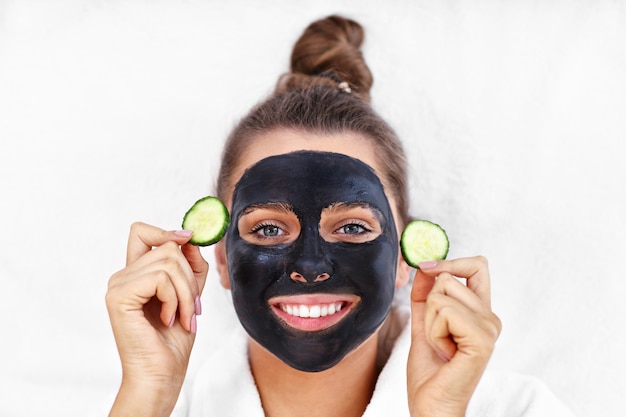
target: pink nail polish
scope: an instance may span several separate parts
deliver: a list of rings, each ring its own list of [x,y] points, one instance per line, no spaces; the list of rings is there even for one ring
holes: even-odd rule
[[[428,269],[432,269],[436,267],[438,263],[435,261],[426,261],[428,262],[423,262],[419,264],[418,265],[419,268],[424,270]]]
[[[191,319],[190,328],[191,333],[193,333],[195,334],[197,330],[197,322],[196,315],[194,314]]]
[[[193,233],[193,231],[189,230],[178,230],[174,232],[177,236],[184,237],[190,237]]]
[[[201,302],[199,294],[195,299],[195,314],[197,315],[201,315],[202,313],[202,307]]]
[[[175,323],[176,315],[177,314],[173,314],[173,315],[168,326],[169,328],[173,327],[174,323]]]

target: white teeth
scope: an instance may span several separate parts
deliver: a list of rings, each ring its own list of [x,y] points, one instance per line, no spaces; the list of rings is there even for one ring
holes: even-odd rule
[[[343,306],[341,302],[336,303],[319,305],[303,305],[281,304],[280,307],[283,311],[290,315],[303,318],[317,318],[335,314],[341,310]]]
[[[317,305],[315,306],[311,306],[310,310],[309,311],[309,317],[314,318],[319,318],[321,314],[321,307]]]
[[[322,307],[321,305],[320,315],[323,317],[328,315],[328,311],[329,309],[327,305],[323,305]]]

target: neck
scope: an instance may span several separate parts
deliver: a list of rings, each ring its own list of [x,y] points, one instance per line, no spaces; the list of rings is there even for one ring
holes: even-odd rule
[[[250,365],[261,399],[266,417],[296,416],[306,416],[310,417],[336,415],[351,417],[362,416],[372,396],[377,378],[376,358],[377,354],[377,332],[343,360],[340,363],[325,371],[313,373],[304,372],[291,368],[253,340],[249,344]]]

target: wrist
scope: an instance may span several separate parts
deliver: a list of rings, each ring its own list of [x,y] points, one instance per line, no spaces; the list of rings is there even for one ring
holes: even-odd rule
[[[413,417],[466,417],[466,407],[456,407],[452,408],[442,407],[422,407],[418,409],[410,409],[410,416]]]
[[[451,397],[443,393],[445,389],[439,389],[437,393],[430,392],[419,395],[413,398],[413,402],[409,402],[410,417],[465,417],[471,394],[467,395],[460,395],[456,397]]]
[[[108,417],[123,417],[128,416],[139,417],[144,416],[149,417],[170,416],[176,404],[181,388],[181,384],[164,382],[159,384],[136,381],[123,380],[114,403]]]

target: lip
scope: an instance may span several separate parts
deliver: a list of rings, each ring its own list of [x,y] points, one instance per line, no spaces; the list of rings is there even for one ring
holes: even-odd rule
[[[333,326],[345,318],[359,301],[361,298],[353,294],[301,294],[290,296],[279,296],[271,298],[268,303],[273,313],[282,321],[287,325],[298,330],[310,332],[320,331]],[[313,315],[313,317],[302,317],[294,315],[294,311],[300,311],[302,305],[305,307],[307,312],[305,315]]]

